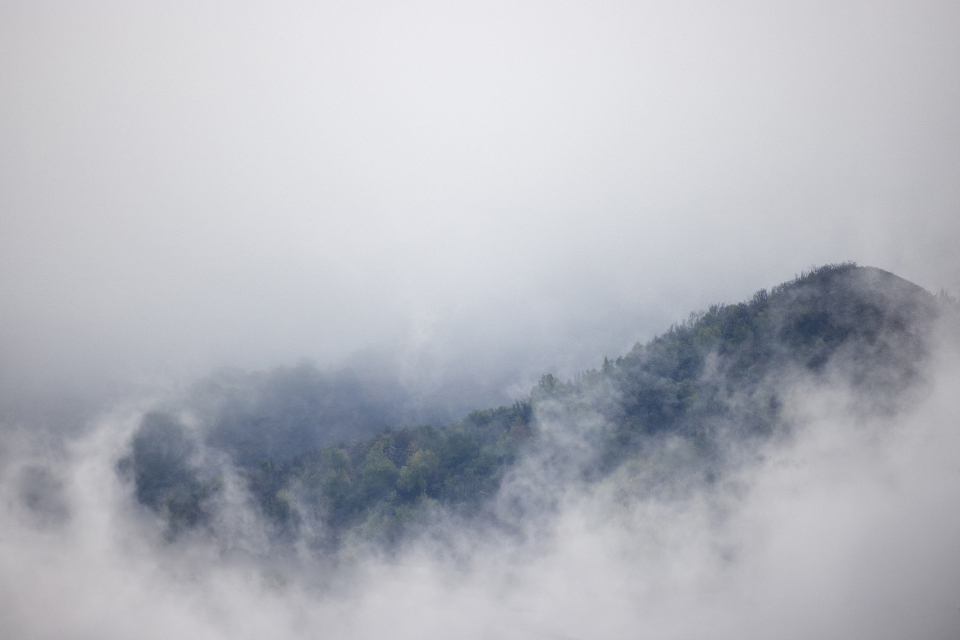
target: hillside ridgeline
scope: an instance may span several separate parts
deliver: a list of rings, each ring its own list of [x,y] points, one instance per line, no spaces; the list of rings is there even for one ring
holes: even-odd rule
[[[217,535],[226,482],[230,477],[246,494],[249,507],[262,516],[275,544],[301,540],[320,554],[336,554],[344,545],[360,541],[390,549],[412,530],[422,531],[441,518],[455,518],[481,526],[506,526],[501,489],[520,468],[538,467],[538,482],[592,484],[642,462],[665,441],[684,442],[696,462],[688,468],[704,482],[714,482],[730,465],[730,451],[788,433],[791,425],[783,413],[783,394],[793,380],[808,379],[847,385],[864,412],[892,412],[922,381],[935,319],[954,304],[883,270],[843,264],[821,267],[739,304],[714,306],[619,357],[565,382],[547,373],[529,395],[508,406],[475,411],[444,427],[413,426],[350,431],[349,425],[387,420],[381,404],[359,401],[344,412],[335,400],[288,407],[274,397],[268,411],[255,405],[202,414],[198,425],[188,428],[175,411],[148,413],[133,438],[131,455],[119,463],[140,504],[162,517],[171,542],[183,535]],[[322,379],[285,369],[286,383],[311,389],[311,398],[346,392]]]

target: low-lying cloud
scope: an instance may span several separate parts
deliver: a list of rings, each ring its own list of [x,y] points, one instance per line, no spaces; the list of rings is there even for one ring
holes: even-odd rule
[[[792,429],[777,438],[703,453],[687,439],[664,436],[607,477],[590,476],[605,416],[540,403],[541,439],[474,520],[438,509],[391,550],[352,539],[327,556],[302,535],[285,541],[252,500],[235,451],[215,440],[263,420],[291,441],[256,445],[280,461],[321,442],[312,428],[319,416],[357,438],[385,425],[442,424],[472,409],[513,403],[547,371],[566,381],[713,302],[740,299],[812,265],[851,260],[890,269],[932,291],[960,288],[960,72],[960,4],[944,1],[781,5],[656,3],[290,2],[271,8],[203,1],[122,7],[94,0],[69,6],[5,1],[0,12],[0,635],[22,638],[315,637],[778,637],[960,637],[957,435],[960,350],[945,337],[908,385],[903,368],[835,378],[785,375],[773,381]],[[165,413],[184,430],[188,462],[204,469],[216,507],[202,527],[173,534],[161,511],[139,504],[128,464],[135,436],[149,412]],[[746,430],[757,400],[717,392]],[[329,406],[301,384],[340,396]],[[693,401],[672,387],[659,390],[671,401]],[[303,531],[320,532],[323,522],[303,521]]]
[[[5,438],[0,536],[0,604],[5,634],[21,638],[227,637],[463,638],[810,638],[953,638],[960,627],[960,516],[953,507],[960,498],[958,407],[955,390],[960,382],[960,355],[954,342],[942,340],[924,369],[924,382],[891,413],[887,403],[870,412],[861,389],[837,385],[838,378],[798,378],[782,389],[785,411],[793,427],[788,434],[729,455],[726,471],[709,482],[687,472],[689,442],[669,439],[599,483],[557,482],[557,462],[531,457],[508,474],[497,506],[507,527],[486,527],[442,517],[391,554],[360,544],[327,561],[303,547],[278,550],[256,512],[243,502],[241,486],[227,490],[216,542],[201,534],[168,542],[156,517],[134,501],[131,485],[116,468],[144,411],[155,403],[117,408],[55,454],[24,436]],[[524,513],[510,512],[512,495],[522,500]]]

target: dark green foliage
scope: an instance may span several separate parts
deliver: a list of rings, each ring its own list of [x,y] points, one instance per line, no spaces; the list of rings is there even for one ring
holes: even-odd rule
[[[271,521],[282,529],[293,526],[297,521],[296,511],[294,507],[294,496],[286,489],[289,479],[284,471],[279,469],[271,457],[260,462],[256,470],[248,472],[247,476],[248,484],[251,494],[255,497],[263,512]]]
[[[190,459],[196,447],[188,438],[182,425],[172,417],[161,413],[147,413],[132,441],[132,458],[137,499],[143,504],[155,509],[159,508],[169,495],[190,491],[199,484],[196,474],[190,467]]]
[[[477,410],[447,427],[415,426],[381,430],[373,436],[331,446],[307,446],[317,439],[318,397],[304,391],[302,406],[278,407],[264,413],[264,422],[223,418],[215,423],[207,442],[232,454],[256,503],[281,534],[293,536],[302,522],[322,522],[318,543],[334,550],[346,538],[362,538],[389,545],[399,540],[405,530],[429,521],[441,510],[468,518],[481,514],[487,499],[497,493],[508,469],[529,450],[542,445],[539,424],[555,423],[580,433],[595,458],[578,457],[580,475],[586,482],[603,477],[665,435],[687,439],[702,458],[706,477],[712,477],[725,444],[766,437],[782,428],[780,380],[796,373],[817,377],[841,368],[846,380],[892,402],[915,379],[926,350],[926,331],[942,303],[918,287],[883,271],[846,264],[820,267],[739,304],[713,306],[620,357],[567,382],[546,373],[526,400],[494,409]],[[195,446],[180,423],[162,414],[148,414],[134,439],[132,462],[138,501],[156,510],[167,510],[172,532],[204,523],[217,481],[201,481],[191,465]],[[303,371],[288,384],[301,384]],[[550,452],[559,461],[564,451]]]
[[[264,512],[279,524],[297,520],[297,510],[309,510],[328,525],[333,545],[348,530],[354,530],[360,535],[390,542],[408,526],[442,506],[470,515],[480,506],[485,496],[494,495],[506,468],[516,460],[522,445],[532,437],[532,405],[528,402],[517,402],[513,406],[473,412],[460,422],[443,429],[426,426],[409,427],[379,434],[374,439],[311,451],[280,468],[268,460],[249,476],[251,490]],[[277,496],[285,486],[290,497],[292,487],[296,487],[297,507],[290,514],[277,508]],[[293,502],[284,497],[286,505]]]
[[[168,537],[173,538],[181,532],[208,522],[211,516],[210,500],[222,489],[222,481],[217,479],[212,481],[198,483],[189,490],[176,492],[169,496],[164,505],[168,518]]]
[[[763,437],[778,428],[780,404],[776,380],[794,369],[818,375],[830,361],[844,368],[846,378],[873,391],[885,391],[891,399],[908,387],[925,353],[925,331],[938,311],[932,295],[886,272],[843,264],[818,268],[768,292],[762,289],[747,303],[715,306],[633,350],[610,366],[608,360],[600,371],[586,372],[572,388],[554,391],[563,386],[545,377],[533,396],[589,397],[605,384],[612,401],[593,401],[592,406],[603,412],[610,427],[599,466],[608,470],[633,454],[646,438],[665,432],[692,437],[709,449],[720,431]]]
[[[168,535],[172,537],[184,530],[207,522],[211,514],[210,501],[222,487],[220,479],[202,480],[194,464],[197,445],[189,436],[183,425],[173,417],[163,413],[153,412],[145,415],[132,441],[132,456],[121,463],[124,468],[132,471],[137,500],[142,504],[158,512],[165,513],[169,526]]]
[[[435,453],[430,450],[418,450],[408,458],[407,462],[400,470],[396,486],[402,499],[407,500],[415,499],[427,495],[428,487],[434,495],[438,492],[439,471],[439,459]]]
[[[366,456],[365,463],[360,472],[360,483],[364,499],[380,499],[392,491],[399,475],[399,471],[396,464],[383,453],[382,446],[371,449]]]

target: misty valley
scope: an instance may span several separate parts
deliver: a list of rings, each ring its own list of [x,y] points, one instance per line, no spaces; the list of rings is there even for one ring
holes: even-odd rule
[[[452,421],[395,382],[303,364],[265,372],[221,371],[183,387],[104,412],[89,429],[56,442],[9,431],[4,451],[1,564],[7,576],[0,614],[15,637],[368,638],[372,637],[569,638],[777,637],[950,638],[960,626],[958,423],[956,405],[960,308],[953,297],[933,294],[886,271],[846,263],[816,268],[737,304],[717,304],[568,380],[546,372],[528,394],[497,408],[477,408]],[[56,619],[36,614],[51,599],[65,605]]]
[[[147,2],[0,2],[0,640],[959,640],[960,625],[960,1],[808,2],[475,2],[437,1]]]
[[[237,537],[223,511],[238,508],[237,499],[227,500],[228,486],[243,495],[239,504],[257,515],[270,554],[311,554],[324,560],[368,546],[387,552],[396,551],[411,536],[441,537],[450,525],[525,535],[525,517],[545,517],[564,492],[612,482],[626,494],[705,490],[720,484],[768,443],[789,439],[793,425],[784,404],[791,385],[802,379],[849,387],[858,411],[866,415],[894,412],[912,399],[922,381],[935,320],[956,307],[887,272],[845,264],[821,267],[741,303],[714,306],[626,353],[566,382],[546,373],[529,395],[508,406],[476,410],[448,425],[404,425],[391,423],[391,405],[362,388],[325,378],[311,365],[279,370],[252,381],[240,374],[201,383],[185,404],[148,411],[132,437],[131,452],[116,467],[138,502],[163,522],[163,537],[171,546],[186,538],[206,538],[228,547]]]

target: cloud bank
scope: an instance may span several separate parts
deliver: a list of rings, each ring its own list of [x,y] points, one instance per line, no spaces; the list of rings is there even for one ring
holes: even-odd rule
[[[713,480],[693,472],[699,460],[689,440],[669,436],[599,483],[577,481],[577,437],[589,448],[590,417],[568,418],[559,410],[541,410],[545,458],[534,453],[508,475],[494,506],[510,526],[489,528],[443,517],[390,554],[361,543],[327,561],[298,546],[283,551],[271,545],[268,526],[244,500],[239,487],[227,486],[217,540],[201,535],[166,542],[161,522],[133,499],[132,486],[116,469],[143,414],[154,402],[117,408],[57,451],[26,436],[5,438],[0,535],[0,598],[7,633],[22,638],[149,637],[340,637],[590,638],[607,637],[950,638],[960,629],[960,518],[951,507],[960,496],[958,405],[960,346],[954,327],[935,341],[918,385],[894,404],[850,380],[842,359],[828,375],[798,375],[780,383],[789,430],[772,439],[739,443]]]
[[[960,185],[958,10],[953,2],[784,5],[610,2],[587,6],[496,2],[483,6],[429,2],[285,4],[281,7],[173,2],[150,8],[90,2],[72,5],[9,2],[1,9],[0,196],[0,350],[8,389],[133,386],[204,374],[215,367],[269,368],[308,357],[327,367],[372,346],[381,348],[412,376],[461,375],[460,363],[470,359],[475,383],[508,400],[512,383],[525,391],[545,369],[572,374],[715,301],[740,299],[812,265],[851,260],[891,270],[931,290],[957,291]]]
[[[795,379],[785,388],[796,429],[789,438],[746,451],[716,483],[683,478],[691,453],[670,441],[641,463],[596,485],[580,485],[536,457],[507,480],[499,513],[513,528],[477,531],[450,519],[390,555],[361,546],[330,563],[297,546],[280,554],[236,477],[225,473],[217,544],[200,536],[169,542],[156,515],[136,503],[119,466],[145,412],[196,391],[195,380],[228,380],[253,407],[269,406],[269,387],[298,366],[334,385],[356,385],[390,415],[430,421],[521,397],[545,371],[567,379],[715,301],[741,299],[813,265],[852,260],[889,269],[931,290],[960,291],[960,39],[960,10],[954,2],[862,2],[785,5],[607,2],[585,6],[543,3],[287,2],[272,8],[209,1],[141,7],[94,1],[74,4],[5,2],[0,13],[0,630],[21,638],[250,637],[727,637],[956,638],[960,621],[957,440],[959,351],[950,338],[937,343],[916,399],[865,414],[858,389]],[[589,447],[558,423],[547,439],[589,453]]]

